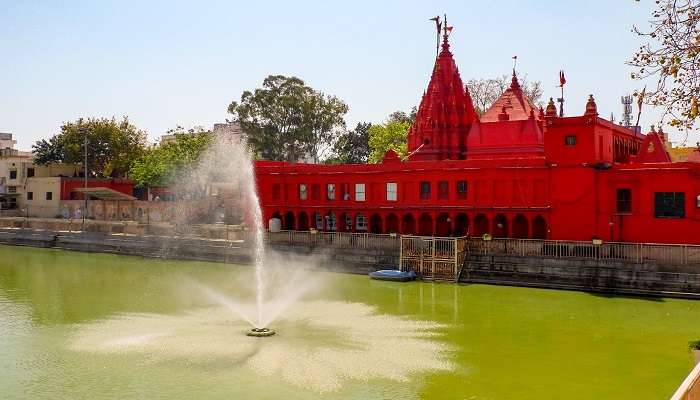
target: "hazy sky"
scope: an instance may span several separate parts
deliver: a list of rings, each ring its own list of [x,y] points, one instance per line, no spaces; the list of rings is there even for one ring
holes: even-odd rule
[[[633,23],[646,26],[652,0],[546,1],[503,0],[497,1],[278,1],[165,2],[91,1],[55,2],[0,0],[0,132],[14,132],[20,149],[29,149],[34,141],[55,134],[62,122],[82,117],[127,116],[137,125],[148,132],[151,142],[175,125],[208,127],[225,119],[227,105],[245,90],[257,87],[268,74],[296,75],[315,88],[338,96],[349,104],[348,126],[360,121],[380,122],[394,110],[408,110],[417,103],[427,84],[434,61],[434,24],[427,19],[445,11],[454,30],[450,41],[463,80],[510,74],[513,54],[519,58],[518,70],[530,79],[543,81],[546,97],[557,96],[558,70],[564,68],[567,78],[565,111],[570,115],[583,113],[588,93],[595,96],[601,116],[621,115],[620,96],[641,86],[629,79],[630,69],[624,64],[640,43],[630,29]],[[646,109],[641,121],[646,128],[657,119],[651,109]],[[688,139],[691,144],[700,139],[697,132]],[[682,140],[685,134],[676,134],[671,139]]]

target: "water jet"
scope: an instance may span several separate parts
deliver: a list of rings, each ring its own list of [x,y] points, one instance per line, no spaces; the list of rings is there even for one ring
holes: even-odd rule
[[[274,330],[267,328],[252,328],[246,332],[247,337],[248,336],[257,337],[267,337],[275,335],[276,332]]]

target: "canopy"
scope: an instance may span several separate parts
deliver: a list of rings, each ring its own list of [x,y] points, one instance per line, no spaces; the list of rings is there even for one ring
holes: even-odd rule
[[[136,198],[130,195],[109,188],[103,187],[90,187],[88,188],[77,188],[73,190],[75,192],[87,194],[92,197],[96,198],[100,200],[123,200],[127,201],[136,200]]]

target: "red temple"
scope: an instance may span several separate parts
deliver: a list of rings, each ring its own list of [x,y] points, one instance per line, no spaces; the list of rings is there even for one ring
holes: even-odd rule
[[[591,94],[582,116],[560,117],[551,98],[546,109],[537,109],[524,95],[514,71],[510,88],[479,118],[475,112],[469,92],[464,86],[453,58],[446,34],[427,89],[422,97],[415,121],[408,134],[409,157],[403,161],[391,150],[380,164],[321,165],[260,161],[255,165],[265,219],[280,218],[283,229],[412,234],[445,236],[466,234],[478,236],[488,233],[496,237],[577,240],[601,239],[611,241],[700,244],[700,151],[687,162],[673,164],[666,150],[663,136],[653,131],[644,136],[599,117],[595,100]]]

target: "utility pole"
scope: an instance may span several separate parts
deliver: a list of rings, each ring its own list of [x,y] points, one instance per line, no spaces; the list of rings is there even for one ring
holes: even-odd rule
[[[86,215],[88,211],[88,195],[87,191],[88,185],[88,143],[87,130],[84,126],[82,129],[84,134],[84,203],[83,224],[85,221]]]

